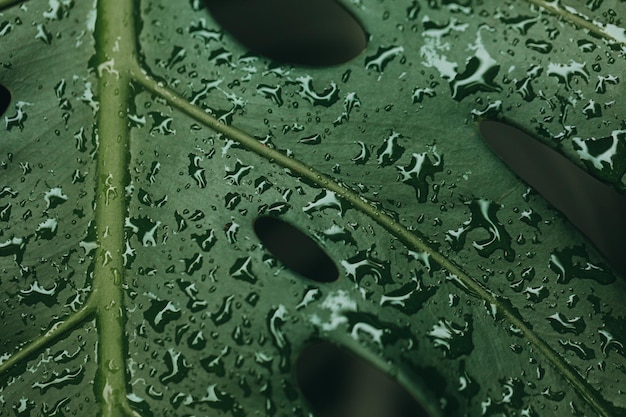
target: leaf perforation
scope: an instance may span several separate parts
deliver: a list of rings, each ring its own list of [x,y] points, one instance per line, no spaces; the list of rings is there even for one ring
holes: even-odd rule
[[[145,65],[137,60],[134,52],[130,61],[112,63],[106,56],[100,60],[105,65],[99,75],[101,83],[105,79],[117,86],[131,80],[172,106],[223,136],[242,145],[249,151],[273,163],[277,164],[305,179],[310,183],[333,192],[354,209],[372,219],[405,245],[415,259],[428,259],[446,269],[448,278],[459,280],[471,293],[475,294],[501,314],[510,324],[520,330],[531,343],[536,346],[559,371],[598,412],[605,416],[613,416],[613,411],[579,374],[552,348],[537,334],[506,298],[497,295],[448,259],[415,233],[405,227],[401,223],[342,183],[264,144],[252,135],[220,121],[194,102],[202,100],[201,93],[191,102],[147,73]],[[36,352],[52,344],[61,337],[95,316],[100,323],[107,307],[97,299],[113,287],[101,284],[104,272],[95,270],[95,289],[83,307],[46,333],[19,350],[0,365],[0,374],[5,373],[16,364],[27,360]],[[548,2],[536,0],[527,1],[613,42],[620,42],[588,19],[554,6],[555,2]],[[97,186],[108,191],[98,194],[111,197],[101,202],[105,205],[121,195],[122,178],[115,183],[108,181],[109,176],[101,176]],[[95,262],[109,266],[117,252],[124,253],[124,247],[119,242],[110,246],[99,247]],[[128,401],[117,396],[117,407],[126,415],[140,415]],[[102,212],[98,222],[99,230],[115,221]],[[100,162],[100,155],[106,152],[107,143],[105,138],[100,144],[99,163],[99,173],[104,173],[105,169]],[[122,104],[126,105],[125,101],[132,102],[137,92],[127,92],[120,95]],[[14,0],[0,0],[0,10],[19,3]],[[99,120],[100,134],[106,137],[108,124]],[[133,40],[137,43],[136,33],[129,28],[124,28],[126,34],[132,33]],[[125,130],[123,142],[128,145],[129,137],[128,130]],[[113,298],[121,303],[123,294],[118,292]],[[102,415],[114,415],[115,409],[111,408]],[[103,397],[103,404],[111,406],[112,402]],[[126,165],[122,164],[118,173],[125,173]],[[110,190],[121,191],[116,195]],[[105,8],[115,6],[98,6]]]

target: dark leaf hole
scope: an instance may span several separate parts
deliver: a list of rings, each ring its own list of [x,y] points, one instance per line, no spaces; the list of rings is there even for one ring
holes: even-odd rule
[[[540,142],[520,129],[501,122],[487,120],[480,123],[480,132],[486,143],[507,165],[514,172],[552,205],[561,212],[581,231],[589,238],[617,271],[626,277],[626,258],[624,250],[626,246],[626,197],[608,185],[597,179],[550,147]],[[614,138],[606,137],[607,142],[611,142]]]
[[[1,84],[0,85],[0,117],[6,111],[10,103],[11,99],[11,95],[8,89]]]
[[[214,18],[244,46],[254,52],[268,57],[277,61],[306,66],[327,66],[340,64],[349,61],[363,51],[366,45],[366,35],[358,21],[342,6],[336,0],[205,0],[208,7]]]
[[[296,377],[300,390],[310,405],[316,417],[427,417],[431,415],[401,385],[366,361],[354,354],[329,342],[319,342],[307,348],[299,355],[296,366]]]
[[[313,240],[300,230],[286,222],[276,218],[267,216],[257,218],[254,223],[254,231],[265,247],[269,251],[281,262],[287,267],[306,278],[320,282],[328,282],[335,281],[339,274],[334,262]]]

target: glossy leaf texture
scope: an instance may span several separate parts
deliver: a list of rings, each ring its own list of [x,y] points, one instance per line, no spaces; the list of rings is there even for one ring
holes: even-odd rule
[[[0,414],[34,415],[91,414],[108,415],[309,415],[310,409],[297,387],[294,368],[299,353],[321,339],[351,350],[397,380],[434,416],[622,416],[626,413],[625,280],[617,275],[579,232],[494,156],[479,137],[478,122],[491,117],[522,128],[622,193],[626,190],[626,155],[623,5],[622,1],[418,0],[411,2],[358,0],[342,3],[369,35],[366,50],[350,62],[328,68],[299,68],[250,53],[223,31],[200,0],[183,1],[3,2],[0,18],[0,82],[11,94],[0,136],[0,278],[3,303],[0,367]],[[340,276],[332,282],[309,280],[283,266],[264,248],[254,229],[256,219],[274,216],[308,234],[335,262]]]

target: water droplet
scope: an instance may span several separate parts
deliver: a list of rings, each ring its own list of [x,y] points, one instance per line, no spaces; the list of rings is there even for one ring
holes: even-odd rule
[[[470,354],[474,349],[472,338],[473,328],[473,320],[470,315],[466,315],[464,324],[460,324],[444,319],[440,319],[438,323],[434,325],[428,335],[433,341],[435,346],[442,349],[445,353],[446,357],[453,358],[457,358],[460,356]]]
[[[559,312],[557,312],[547,318],[551,325],[553,329],[559,333],[559,334],[572,333],[577,336],[583,333],[586,327],[583,317],[577,317],[569,319],[563,315]]]
[[[385,261],[377,259],[375,255],[375,245],[368,249],[358,252],[355,256],[340,262],[344,268],[348,277],[353,281],[358,284],[367,276],[372,276],[378,285],[385,285],[393,283],[391,275],[391,263],[387,260]]]
[[[388,47],[379,47],[376,53],[372,56],[368,56],[365,60],[365,68],[374,70],[379,72],[383,72],[386,66],[397,56],[404,53],[404,47],[392,45]]]
[[[502,208],[491,201],[483,199],[474,199],[466,203],[469,207],[472,214],[470,219],[462,224],[457,230],[448,230],[446,234],[446,239],[450,244],[453,250],[460,251],[464,246],[467,233],[477,228],[483,228],[489,232],[489,238],[471,243],[481,256],[488,257],[498,249],[502,249],[505,259],[511,262],[515,259],[515,252],[512,247],[512,238],[501,223],[497,220],[496,213]]]

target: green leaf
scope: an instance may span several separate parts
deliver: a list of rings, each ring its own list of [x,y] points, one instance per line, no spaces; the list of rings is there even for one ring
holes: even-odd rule
[[[620,191],[626,190],[626,145],[622,109],[625,36],[622,27],[623,1],[418,0],[411,3],[359,0],[344,3],[370,36],[366,51],[350,62],[328,68],[295,68],[252,55],[221,30],[199,0],[184,2],[114,0],[94,2],[63,0],[18,2],[0,1],[1,83],[11,94],[0,138],[0,279],[3,297],[0,414],[57,416],[98,412],[100,416],[197,415],[309,415],[310,407],[298,390],[293,368],[299,353],[320,338],[346,347],[392,376],[433,415],[472,416],[626,415],[625,285],[596,251],[564,218],[506,168],[478,137],[478,121],[488,117],[519,126]],[[267,215],[280,218],[312,237],[336,263],[340,277],[331,283],[308,280],[282,266],[262,245],[254,230],[255,219]]]

